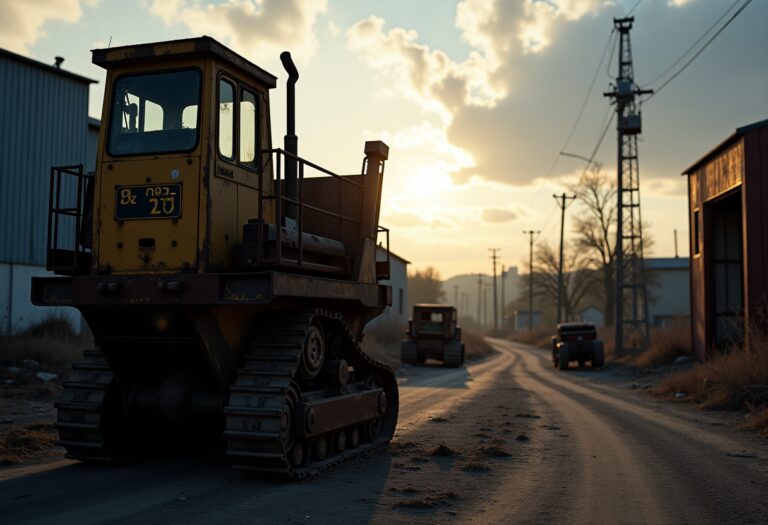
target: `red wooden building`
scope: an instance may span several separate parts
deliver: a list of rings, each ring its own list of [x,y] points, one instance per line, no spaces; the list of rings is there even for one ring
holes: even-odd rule
[[[749,332],[744,326],[767,330],[768,323],[768,119],[738,129],[729,137],[682,173],[688,177],[690,243],[691,262],[690,273],[692,344],[694,353],[699,360],[704,360],[708,353],[721,349],[734,342],[749,342]]]

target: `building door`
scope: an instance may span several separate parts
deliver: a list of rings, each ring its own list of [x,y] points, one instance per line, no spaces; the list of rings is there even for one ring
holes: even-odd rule
[[[743,318],[743,267],[741,190],[712,204],[712,294],[714,310],[712,315],[714,342],[717,348],[722,349],[731,344],[742,342],[744,333]]]

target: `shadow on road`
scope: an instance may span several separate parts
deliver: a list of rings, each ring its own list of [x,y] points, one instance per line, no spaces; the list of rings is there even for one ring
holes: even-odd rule
[[[176,454],[171,457],[118,467],[98,467],[81,464],[75,464],[0,482],[0,514],[4,523],[101,523],[108,521],[123,523],[185,523],[258,522],[266,516],[273,522],[316,522],[319,516],[336,516],[339,501],[355,502],[345,518],[353,522],[370,522],[376,509],[377,501],[391,472],[391,458],[385,449],[335,467],[317,478],[299,482],[263,479],[232,470],[226,459],[220,452],[190,453]]]

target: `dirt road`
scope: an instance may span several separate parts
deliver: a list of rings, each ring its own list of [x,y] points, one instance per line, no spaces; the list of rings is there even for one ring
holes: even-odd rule
[[[255,479],[231,470],[219,454],[183,455],[109,470],[64,462],[31,468],[0,471],[0,523],[185,523],[444,523],[746,523],[767,522],[768,441],[728,427],[733,416],[700,413],[690,408],[659,402],[638,390],[633,390],[612,370],[557,372],[548,363],[546,352],[514,343],[492,340],[499,353],[464,370],[429,367],[406,368],[401,385],[401,414],[398,432],[390,448],[333,470],[321,478],[297,484]]]

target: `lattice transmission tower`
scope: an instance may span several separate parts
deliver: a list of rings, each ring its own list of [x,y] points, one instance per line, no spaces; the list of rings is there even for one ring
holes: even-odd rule
[[[617,180],[617,235],[615,259],[616,294],[615,341],[617,354],[629,349],[637,349],[646,345],[649,339],[648,303],[643,260],[643,241],[640,199],[637,138],[641,131],[641,113],[635,98],[653,91],[640,89],[634,82],[633,64],[629,34],[635,17],[614,19],[614,28],[619,34],[618,75],[611,91],[604,93],[616,107],[618,145]]]

